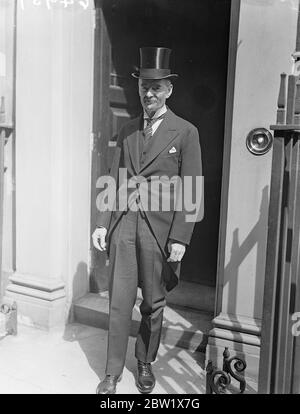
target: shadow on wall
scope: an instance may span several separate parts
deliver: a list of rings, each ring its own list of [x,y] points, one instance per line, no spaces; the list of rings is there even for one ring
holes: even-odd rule
[[[225,268],[225,272],[228,276],[227,280],[224,282],[224,286],[228,285],[228,289],[229,293],[228,302],[230,305],[230,309],[228,309],[228,313],[232,315],[236,315],[237,292],[239,268],[240,266],[253,249],[256,248],[255,283],[254,304],[253,309],[256,310],[260,308],[262,303],[263,279],[265,268],[265,264],[266,256],[265,252],[266,246],[267,228],[266,224],[269,202],[268,190],[270,186],[265,186],[262,192],[262,197],[260,206],[259,217],[257,222],[251,231],[241,244],[239,240],[239,228],[234,229],[231,250],[231,257]],[[251,316],[255,318],[255,314]]]
[[[238,329],[242,330],[242,325],[237,322],[237,309],[239,268],[244,261],[254,248],[256,248],[255,280],[254,289],[254,300],[253,309],[256,311],[261,308],[263,296],[264,284],[264,278],[266,254],[266,245],[267,229],[266,222],[268,213],[269,201],[269,186],[265,186],[262,191],[262,195],[259,213],[259,217],[257,222],[243,242],[240,244],[239,235],[239,230],[237,227],[233,232],[231,251],[231,256],[229,261],[225,268],[226,281],[224,277],[224,287],[226,286],[228,290],[228,302],[229,306],[227,310],[228,316]],[[260,328],[260,316],[252,314],[257,327]],[[237,342],[242,342],[242,336],[237,330]],[[245,358],[245,354],[239,352],[240,357]],[[233,341],[233,349],[237,349],[235,347]]]

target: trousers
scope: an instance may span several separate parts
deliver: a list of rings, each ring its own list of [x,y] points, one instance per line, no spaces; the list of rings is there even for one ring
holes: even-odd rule
[[[142,290],[142,301],[140,305],[141,321],[135,347],[135,355],[137,359],[146,362],[153,362],[156,357],[160,342],[163,318],[163,312],[166,302],[166,290],[163,278],[163,270],[167,263],[145,218],[140,211],[133,211],[129,210],[122,218],[112,233],[110,242],[109,269],[110,278],[109,283],[109,326],[107,348],[107,355],[106,374],[118,375],[122,373],[125,363],[133,309],[136,300],[138,285]]]

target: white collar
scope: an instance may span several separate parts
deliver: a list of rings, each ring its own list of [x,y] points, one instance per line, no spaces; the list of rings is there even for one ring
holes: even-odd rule
[[[161,116],[162,115],[167,112],[167,108],[165,104],[164,106],[160,108],[157,110],[152,118],[153,120],[153,118],[157,118]],[[149,118],[148,114],[144,111],[144,119]]]

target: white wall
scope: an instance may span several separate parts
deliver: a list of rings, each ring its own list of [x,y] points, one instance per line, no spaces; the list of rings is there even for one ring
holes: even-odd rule
[[[222,304],[222,312],[261,319],[265,264],[269,194],[272,151],[263,156],[254,156],[247,149],[245,143],[248,132],[253,128],[262,127],[269,129],[270,124],[274,124],[276,120],[277,99],[279,90],[280,72],[290,73],[292,60],[291,56],[295,48],[298,1],[272,0],[241,0],[240,21],[238,39],[234,101],[228,208],[226,235],[224,277]]]
[[[59,3],[51,5],[51,10],[47,9],[45,1],[39,6],[27,1],[23,10],[19,2],[17,21],[16,134],[16,266],[16,273],[38,279],[42,285],[51,279],[64,282],[67,296],[66,313],[73,297],[81,296],[88,291],[87,267],[89,244],[90,196],[90,136],[92,128],[93,80],[93,39],[94,19],[93,2],[89,1],[89,6],[85,11],[77,1],[65,8]]]

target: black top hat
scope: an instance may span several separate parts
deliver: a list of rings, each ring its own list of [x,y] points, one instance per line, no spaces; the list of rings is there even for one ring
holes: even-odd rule
[[[169,68],[169,60],[172,49],[160,47],[141,47],[140,50],[140,62],[141,60],[140,69],[136,72],[132,73],[132,76],[136,78],[147,79],[163,79],[173,77],[177,77],[177,74],[171,74],[171,70]]]

